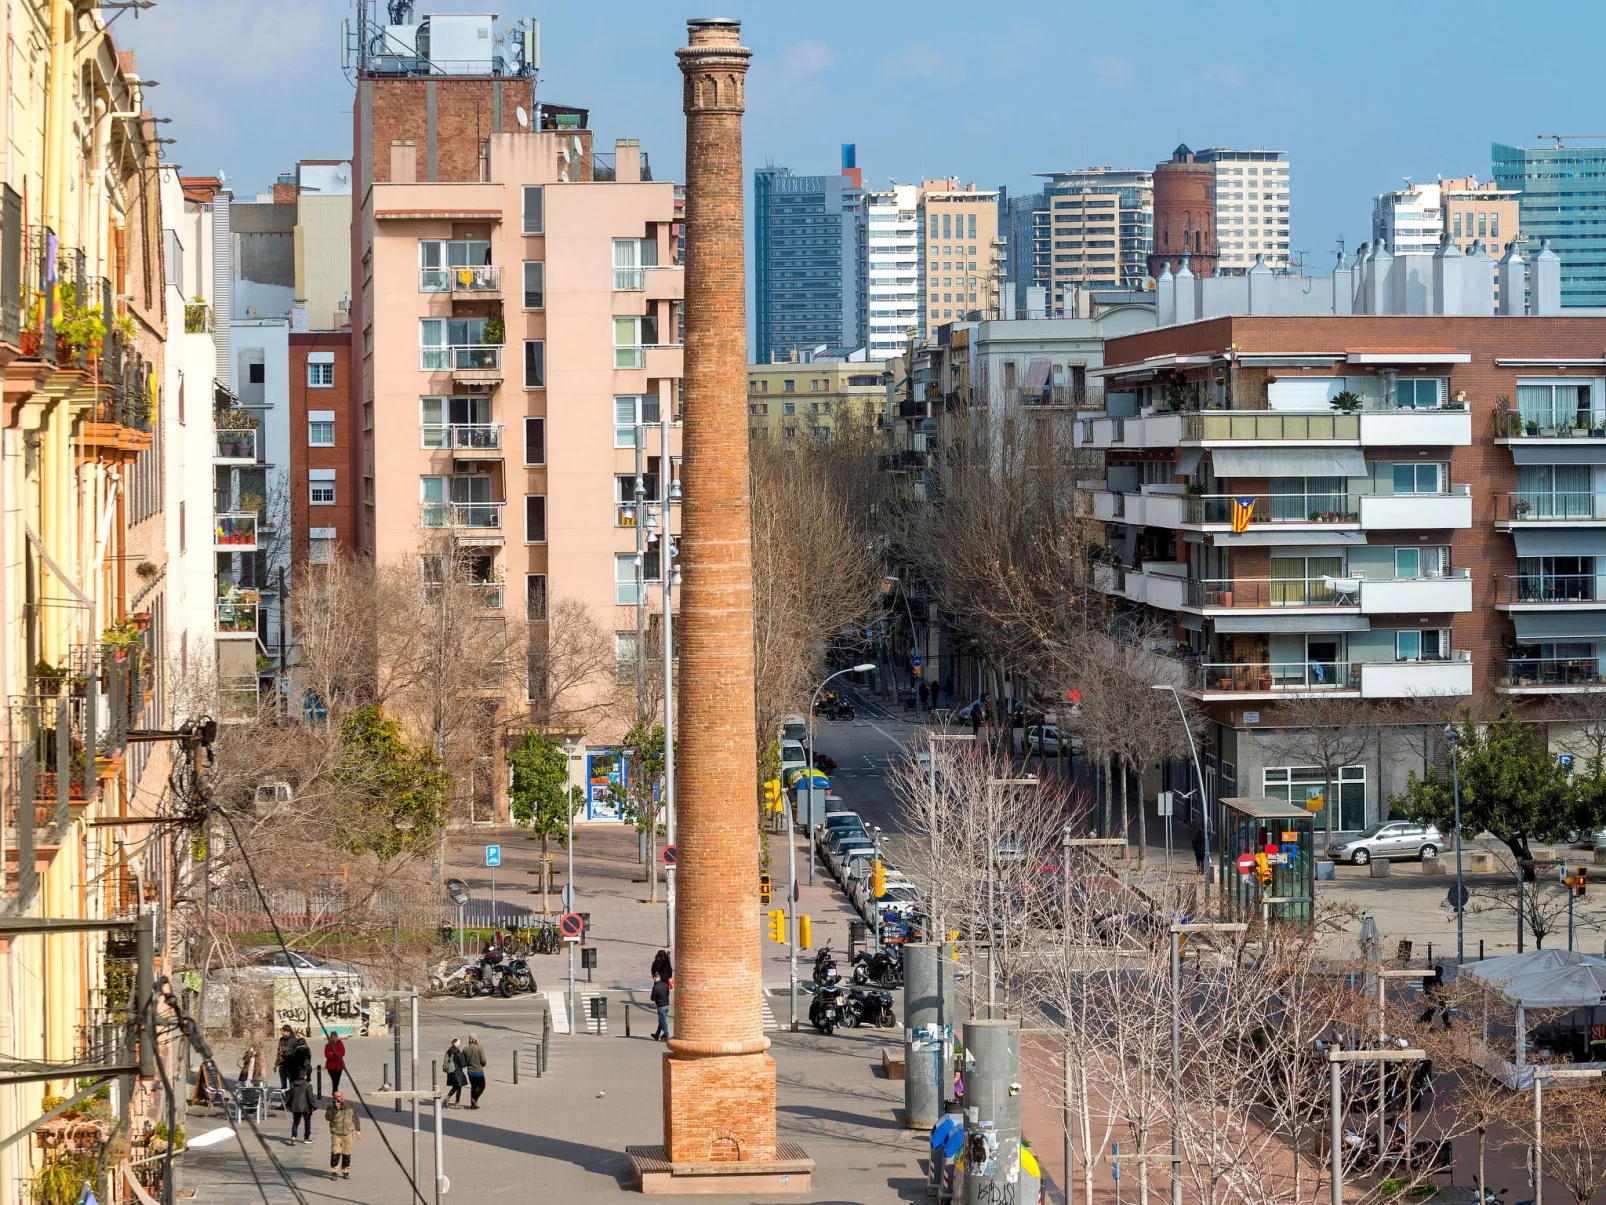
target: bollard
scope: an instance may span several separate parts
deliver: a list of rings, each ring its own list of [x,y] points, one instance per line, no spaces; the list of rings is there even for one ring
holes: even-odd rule
[[[393,1055],[395,1071],[395,1086],[399,1091],[401,1079],[402,1043],[400,1025],[396,1023],[400,1019],[393,1011],[392,1015]],[[403,1099],[398,1095],[395,1102],[395,1110],[398,1114],[404,1111]]]
[[[432,1093],[439,1094],[437,1077],[438,1065],[438,1060],[431,1060],[430,1080]]]
[[[624,1035],[627,1039],[631,1037],[631,1009],[628,1000],[624,1011],[625,1029]]]
[[[512,1081],[515,1086],[519,1083],[519,1052],[516,1048],[512,1053]]]
[[[317,1069],[316,1086],[316,1096],[321,1099],[323,1096],[323,1077],[324,1067],[320,1064]]]

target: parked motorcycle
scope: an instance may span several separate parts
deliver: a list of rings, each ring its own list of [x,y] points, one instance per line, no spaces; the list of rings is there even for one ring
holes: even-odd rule
[[[482,995],[492,995],[497,993],[498,988],[491,970],[484,963],[474,962],[464,967],[461,978],[457,983],[455,988],[456,994],[470,998]]]
[[[901,947],[891,946],[879,952],[861,951],[854,956],[852,971],[853,982],[860,985],[872,983],[885,987],[900,987],[903,982],[903,971]]]
[[[510,998],[520,992],[534,993],[537,989],[535,979],[525,959],[520,956],[510,960],[502,969],[499,990],[503,998]]]
[[[836,959],[832,954],[829,946],[825,946],[818,951],[812,974],[812,982],[817,985],[822,985],[826,982],[829,975],[839,975]]]
[[[840,976],[833,966],[826,975],[826,981],[816,988],[810,1005],[809,1020],[818,1032],[829,1037],[838,1024],[850,1028],[854,1023],[849,1014],[847,998],[840,982]]]
[[[846,1008],[842,1022],[845,1027],[856,1025],[892,1028],[895,1022],[892,993],[878,988],[850,988],[847,993]]]

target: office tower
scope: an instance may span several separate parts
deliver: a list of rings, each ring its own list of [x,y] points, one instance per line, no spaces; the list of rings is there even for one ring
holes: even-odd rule
[[[1569,306],[1606,306],[1606,226],[1600,225],[1602,209],[1606,204],[1606,144],[1587,147],[1567,145],[1558,137],[1552,147],[1519,147],[1496,143],[1492,145],[1493,177],[1499,189],[1518,192],[1521,229],[1530,255],[1545,238],[1562,262],[1562,304]]]

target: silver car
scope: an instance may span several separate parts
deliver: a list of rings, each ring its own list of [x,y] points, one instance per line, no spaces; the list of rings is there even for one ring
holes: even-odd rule
[[[1390,820],[1373,824],[1354,837],[1337,839],[1328,847],[1327,856],[1331,861],[1346,861],[1358,866],[1368,864],[1374,857],[1387,860],[1434,857],[1444,848],[1445,842],[1436,826],[1401,820]]]

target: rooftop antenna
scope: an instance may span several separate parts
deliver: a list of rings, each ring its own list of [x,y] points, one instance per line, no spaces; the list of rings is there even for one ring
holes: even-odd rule
[[[1558,149],[1562,147],[1564,139],[1585,140],[1606,140],[1606,134],[1547,134],[1541,133],[1535,136],[1540,139],[1553,139]]]

